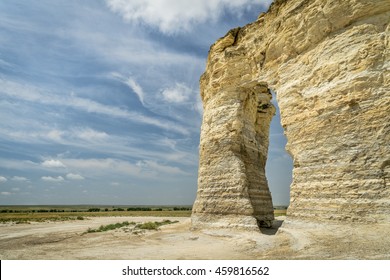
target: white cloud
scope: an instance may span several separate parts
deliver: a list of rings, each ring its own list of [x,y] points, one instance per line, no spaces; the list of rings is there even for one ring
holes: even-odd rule
[[[175,83],[177,84],[173,87],[167,88],[163,90],[161,94],[162,94],[164,100],[171,103],[181,103],[185,102],[189,100],[190,96],[193,92],[190,88],[185,85],[181,83]]]
[[[82,180],[86,179],[82,176],[78,174],[76,174],[70,173],[66,175],[66,178],[70,180]]]
[[[172,0],[106,0],[107,5],[112,11],[121,15],[125,21],[133,23],[142,23],[157,28],[162,32],[166,34],[172,34],[180,32],[185,32],[191,30],[195,25],[211,21],[215,21],[222,16],[225,10],[233,12],[240,16],[245,9],[249,9],[254,4],[262,4],[267,7],[273,0],[198,0],[194,1]]]
[[[7,178],[6,178],[2,176],[0,176],[0,183],[2,183],[8,181]]]
[[[42,166],[52,168],[64,168],[66,167],[61,161],[57,160],[50,159],[52,160],[44,160],[46,161],[42,162]]]
[[[44,181],[49,182],[60,182],[64,181],[64,178],[61,176],[55,177],[47,176],[43,176],[40,178]]]
[[[10,192],[1,192],[0,194],[6,196],[13,194]]]
[[[17,187],[13,188],[12,187],[12,191],[16,191],[16,192],[20,191],[20,188],[15,188]]]
[[[24,177],[16,176],[15,176],[10,180],[22,182],[24,181],[28,181],[28,179]]]

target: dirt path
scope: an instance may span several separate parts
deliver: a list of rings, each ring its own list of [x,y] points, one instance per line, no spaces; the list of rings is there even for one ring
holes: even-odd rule
[[[262,230],[262,233],[219,230],[190,231],[190,219],[174,217],[170,218],[144,217],[95,217],[87,220],[59,222],[24,224],[0,224],[0,259],[177,259],[390,259],[390,225],[356,225],[352,227],[348,227],[338,224],[315,224],[283,222],[283,216],[275,224],[275,229]],[[84,234],[88,228],[98,228],[98,226],[127,221],[132,222],[163,221],[166,218],[179,223],[163,226],[159,231],[148,231],[138,234],[133,234],[129,228],[125,228],[104,232]]]

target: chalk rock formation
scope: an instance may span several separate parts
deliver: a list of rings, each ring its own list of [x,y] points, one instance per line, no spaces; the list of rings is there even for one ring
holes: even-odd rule
[[[192,214],[193,227],[239,227],[251,229],[260,224],[269,225],[273,218],[272,202],[264,172],[267,157],[269,124],[274,113],[269,89],[275,90],[281,113],[281,120],[288,142],[286,148],[293,158],[294,165],[290,204],[288,212],[289,219],[332,220],[375,222],[390,222],[390,24],[390,0],[276,0],[266,14],[261,14],[256,21],[242,28],[233,29],[215,43],[210,49],[206,70],[200,81],[204,112],[201,135],[198,191]]]

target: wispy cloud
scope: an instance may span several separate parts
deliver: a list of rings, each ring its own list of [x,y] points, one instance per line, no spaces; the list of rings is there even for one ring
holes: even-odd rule
[[[120,173],[131,174],[137,174],[138,170],[137,171],[134,165],[126,161],[121,160],[112,158],[99,159],[97,158],[82,159],[70,158],[63,159],[63,160],[69,168],[76,170],[82,170],[86,173],[103,174],[109,173],[114,171],[114,174]]]
[[[170,121],[152,117],[141,114],[141,113],[129,111],[124,109],[108,105],[102,104],[93,100],[84,98],[78,97],[73,94],[69,95],[57,95],[42,91],[38,88],[34,86],[24,85],[0,78],[0,92],[9,96],[10,97],[26,101],[39,103],[49,105],[54,105],[64,107],[71,107],[75,109],[90,113],[96,113],[109,116],[115,118],[122,118],[133,122],[150,125],[163,129],[183,134],[189,134],[188,129],[184,126]],[[54,138],[59,138],[62,136],[54,132],[51,136]]]
[[[146,106],[145,101],[145,94],[143,89],[136,81],[134,77],[130,76],[126,77],[123,75],[117,72],[113,72],[112,74],[111,72],[111,76],[118,80],[122,83],[126,85],[132,90],[138,98],[141,103],[144,107]]]
[[[91,177],[105,177],[109,175],[110,177],[115,176],[115,174],[137,178],[158,179],[158,176],[177,175],[190,175],[178,167],[160,163],[152,160],[142,160],[134,163],[118,159],[111,158],[99,159],[95,158],[85,159],[70,159],[62,159],[71,170],[79,170]]]
[[[49,182],[53,182],[58,183],[64,181],[64,178],[61,176],[56,177],[48,176],[43,176],[40,178],[44,181]]]
[[[105,141],[110,139],[110,136],[105,132],[95,130],[87,127],[88,128],[76,128],[71,131],[70,134],[72,138],[77,138],[90,142],[100,142]]]
[[[202,110],[199,110],[199,104],[201,107],[201,102],[199,95],[198,86],[195,91],[194,89],[184,82],[170,82],[171,77],[164,78],[162,77],[157,77],[156,80],[164,79],[164,81],[154,87],[145,90],[142,86],[148,86],[147,84],[141,85],[134,76],[127,76],[117,72],[113,72],[108,75],[109,78],[113,78],[128,86],[131,90],[136,95],[145,109],[163,118],[173,119],[178,126],[179,127],[186,127],[187,131],[187,134],[198,134]]]
[[[140,161],[136,163],[137,166],[142,168],[142,170],[146,171],[150,171],[155,173],[169,175],[187,175],[189,174],[177,167],[164,165],[152,160],[146,160],[144,161]]]
[[[161,94],[162,94],[164,100],[171,103],[182,103],[188,101],[193,91],[183,83],[176,83],[175,86],[164,89]]]
[[[19,176],[13,176],[11,179],[11,180],[21,182],[25,182],[29,181],[27,178]]]
[[[144,99],[144,94],[143,90],[139,84],[131,77],[129,77],[125,83],[129,86],[138,97],[141,103],[145,106]]]
[[[0,183],[3,183],[8,181],[8,179],[6,177],[2,176],[0,176]]]
[[[10,192],[0,192],[1,195],[8,196],[13,194]]]
[[[66,176],[67,179],[72,180],[83,180],[86,179],[82,176],[78,174],[70,173],[69,172]]]
[[[0,167],[10,169],[23,171],[30,170],[35,170],[42,169],[42,166],[39,164],[29,160],[8,159],[1,158],[0,159]],[[1,179],[0,180],[1,183]]]
[[[186,138],[181,140],[164,137],[158,134],[149,134],[145,137],[130,136],[126,134],[122,136],[112,135],[89,128],[73,128],[70,130],[56,130],[54,134],[62,136],[59,138],[48,137],[49,134],[53,134],[50,128],[35,126],[32,131],[12,131],[0,130],[0,139],[21,143],[35,144],[56,145],[60,144],[69,148],[75,153],[78,151],[86,151],[108,157],[125,157],[135,160],[143,159],[152,160],[162,160],[171,162],[177,164],[191,166],[197,166],[197,161],[196,148],[188,144]],[[23,170],[23,168],[30,170],[32,169],[55,170],[66,169],[67,166],[62,159],[70,155],[66,154],[60,155],[56,158],[43,158],[43,161],[36,162],[30,161],[6,159],[0,159],[0,167],[11,169]],[[40,159],[43,157],[39,156],[36,158]]]

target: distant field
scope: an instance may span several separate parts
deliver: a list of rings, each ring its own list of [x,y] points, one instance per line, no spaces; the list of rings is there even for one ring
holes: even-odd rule
[[[54,205],[52,206],[0,206],[0,223],[10,222],[23,223],[34,222],[55,221],[78,220],[88,219],[88,217],[122,216],[125,217],[140,217],[144,216],[161,217],[191,217],[191,206],[100,206],[79,205],[75,206],[62,206]],[[286,215],[286,209],[275,209],[275,216],[281,216]]]
[[[172,217],[189,217],[191,214],[191,206],[106,206],[88,206],[90,205],[62,206],[54,205],[52,206],[0,206],[0,223],[9,222],[23,223],[28,222],[58,221],[73,220],[81,220],[90,217],[119,216],[130,217],[139,216]]]
[[[287,211],[287,209],[274,209],[274,213],[275,217],[280,216],[285,216]]]

